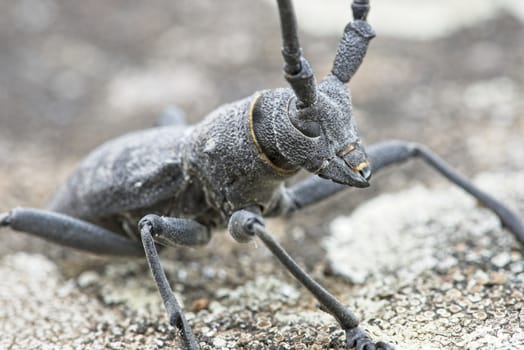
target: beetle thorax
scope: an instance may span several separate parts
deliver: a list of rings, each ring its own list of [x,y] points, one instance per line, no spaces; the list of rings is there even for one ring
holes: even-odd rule
[[[260,146],[261,153],[266,156],[274,167],[280,170],[291,171],[303,168],[310,172],[315,173],[341,183],[358,186],[364,181],[359,174],[354,174],[356,169],[363,164],[367,164],[365,154],[360,146],[359,136],[353,120],[350,94],[343,84],[333,76],[329,76],[320,83],[315,103],[305,108],[297,108],[296,98],[290,89],[280,89],[264,92],[259,98],[252,115],[255,140]]]

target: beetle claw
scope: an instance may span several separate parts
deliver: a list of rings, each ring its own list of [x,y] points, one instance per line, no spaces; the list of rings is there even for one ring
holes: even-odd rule
[[[371,338],[364,330],[359,327],[355,327],[346,331],[346,341],[347,349],[366,350],[394,350],[394,348],[388,344],[382,341],[375,343]]]

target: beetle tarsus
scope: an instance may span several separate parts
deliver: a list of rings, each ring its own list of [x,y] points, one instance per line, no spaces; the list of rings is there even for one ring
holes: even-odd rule
[[[376,343],[370,337],[362,328],[358,327],[354,327],[346,330],[346,345],[348,349],[365,350],[394,350],[394,348],[388,344],[381,341]]]

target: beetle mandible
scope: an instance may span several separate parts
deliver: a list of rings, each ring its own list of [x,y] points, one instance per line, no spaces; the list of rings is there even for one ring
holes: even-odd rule
[[[298,38],[294,12],[290,0],[278,0],[283,44],[284,74],[291,88],[260,91],[244,99],[221,107],[211,113],[200,123],[193,126],[167,126],[131,133],[102,145],[88,156],[55,195],[48,210],[18,208],[0,215],[0,225],[36,235],[63,245],[99,254],[146,257],[165,306],[170,323],[179,330],[184,344],[189,350],[198,348],[197,342],[171,289],[161,266],[155,244],[196,246],[206,244],[211,238],[211,229],[225,226],[238,242],[249,242],[257,236],[296,278],[317,298],[323,309],[334,316],[346,333],[348,347],[390,349],[390,345],[372,340],[359,326],[358,318],[302,270],[289,256],[265,228],[262,218],[290,213],[320,201],[348,187],[368,187],[371,173],[415,157],[421,158],[451,181],[468,192],[497,214],[504,226],[524,243],[524,225],[512,211],[461,176],[431,151],[422,145],[401,141],[389,141],[364,148],[353,119],[350,94],[345,86],[355,74],[365,55],[369,43],[375,34],[366,19],[369,9],[369,0],[353,0],[352,7],[354,20],[347,25],[341,38],[330,74],[317,83],[308,61],[303,57]],[[302,169],[316,175],[287,188],[283,183]]]

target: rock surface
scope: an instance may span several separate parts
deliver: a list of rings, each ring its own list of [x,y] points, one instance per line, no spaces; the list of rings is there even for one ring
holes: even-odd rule
[[[524,346],[524,261],[521,248],[512,235],[501,228],[497,217],[484,208],[475,206],[475,201],[455,188],[445,189],[428,189],[421,186],[395,193],[384,194],[360,206],[351,216],[338,218],[332,224],[332,235],[325,240],[328,259],[334,271],[361,285],[351,299],[351,304],[360,306],[374,333],[395,343],[399,349],[509,349]],[[504,174],[486,174],[477,178],[477,185],[498,196],[524,216],[524,172]]]

